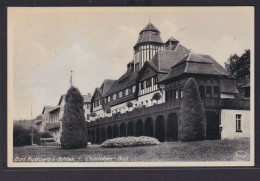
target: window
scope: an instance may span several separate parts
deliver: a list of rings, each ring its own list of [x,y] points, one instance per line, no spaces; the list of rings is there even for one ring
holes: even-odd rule
[[[119,94],[119,98],[122,98],[122,91],[120,91]]]
[[[180,90],[180,98],[183,98],[184,94],[184,87],[181,87]]]
[[[205,98],[205,90],[204,86],[200,86],[199,89],[201,98]]]
[[[135,84],[132,88],[132,93],[134,93],[136,89],[136,88]]]
[[[154,85],[158,83],[158,79],[156,75],[154,78]]]
[[[241,127],[241,119],[242,115],[240,114],[236,114],[236,132],[242,132]]]
[[[211,97],[212,95],[211,96],[212,88],[209,86],[207,86],[206,89],[206,95],[207,97]]]
[[[108,102],[110,102],[110,96],[108,96]]]
[[[144,82],[141,82],[141,90],[145,89],[144,88]]]
[[[90,104],[87,103],[87,109],[90,109]]]
[[[214,87],[214,95],[212,96],[217,97],[218,97],[219,93],[219,87]]]
[[[151,78],[150,78],[149,79],[148,78],[146,82],[146,86],[147,88],[151,87]]]
[[[178,89],[175,89],[176,100],[177,99],[179,98],[179,93]]]
[[[125,94],[127,97],[128,93],[128,89],[125,90]]]
[[[89,120],[90,116],[91,115],[87,114],[87,120]]]
[[[113,94],[113,100],[116,100],[116,94]]]

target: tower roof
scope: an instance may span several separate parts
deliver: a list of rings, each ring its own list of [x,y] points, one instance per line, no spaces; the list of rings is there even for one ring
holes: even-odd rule
[[[145,27],[144,27],[142,31],[139,33],[142,33],[144,31],[154,31],[161,32],[151,23],[150,23]]]
[[[139,33],[139,37],[137,42],[134,47],[136,47],[138,44],[143,43],[150,42],[163,44],[163,42],[160,36],[160,31],[151,23],[150,23],[145,27],[144,27],[142,31]]]

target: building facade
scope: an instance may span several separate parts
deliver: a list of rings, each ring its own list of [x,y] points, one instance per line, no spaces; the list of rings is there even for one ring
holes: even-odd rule
[[[65,103],[65,99],[66,95],[64,94],[65,95],[61,95],[57,106],[44,106],[42,113],[42,119],[40,120],[35,121],[35,124],[39,130],[40,132],[46,131],[50,132],[55,139],[57,143],[60,143],[60,139],[62,131],[62,118],[64,113]],[[88,95],[83,95],[84,101],[84,105],[83,107],[85,111],[84,115],[85,117],[86,122],[90,121],[90,117],[91,99],[91,93],[86,94]]]
[[[171,37],[164,43],[160,36],[160,31],[153,24],[149,23],[139,34],[138,42],[133,46],[134,52],[133,59],[127,65],[126,71],[118,80],[105,80],[100,87],[95,89],[94,93],[91,99],[91,122],[87,123],[88,133],[91,143],[100,143],[107,139],[122,136],[138,136],[145,135],[155,137],[162,141],[178,141],[179,134],[179,121],[181,101],[183,97],[184,85],[189,77],[194,77],[199,87],[200,94],[206,111],[207,125],[207,139],[236,138],[249,136],[249,134],[245,133],[239,135],[239,132],[228,132],[238,125],[243,125],[246,133],[250,120],[250,105],[249,99],[238,98],[238,92],[235,81],[220,64],[209,55],[197,54],[184,47],[179,41]],[[155,94],[159,94],[160,99],[155,99]]]

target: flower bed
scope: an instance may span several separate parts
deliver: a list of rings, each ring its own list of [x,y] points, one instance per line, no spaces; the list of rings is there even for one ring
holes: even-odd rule
[[[161,143],[156,139],[151,137],[144,136],[140,136],[142,137],[121,137],[107,140],[104,142],[103,142],[101,146],[107,148],[113,148],[129,147],[140,146],[157,145]]]

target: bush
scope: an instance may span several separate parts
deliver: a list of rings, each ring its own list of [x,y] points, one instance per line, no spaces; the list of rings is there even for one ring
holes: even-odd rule
[[[91,112],[90,115],[90,117],[96,117],[98,115],[94,112]]]
[[[85,122],[84,111],[83,107],[84,103],[84,101],[83,97],[77,88],[76,88],[72,86],[71,87],[68,91],[65,98],[65,107],[64,114],[62,120],[62,127],[61,144],[62,148],[68,149],[81,148],[86,147],[87,145],[87,138]]]
[[[30,131],[22,126],[20,125],[14,125],[13,132],[13,146],[22,146],[31,145],[31,140]]]
[[[159,94],[158,92],[154,94],[152,98],[152,99],[157,101],[157,104],[158,102],[161,98],[162,97],[160,93]]]
[[[41,138],[53,138],[53,136],[48,132],[41,132],[40,135]]]
[[[144,136],[140,136],[142,137],[121,137],[107,140],[104,142],[103,142],[101,146],[107,148],[112,148],[119,147],[119,148],[123,147],[127,147],[142,146],[157,145],[161,143],[156,139],[151,137]]]
[[[128,103],[127,101],[127,107],[129,108],[133,107],[133,103],[129,101]]]
[[[107,106],[106,111],[107,114],[111,113],[111,111],[110,107],[108,107]]]
[[[26,146],[31,145],[31,141],[32,135],[31,137],[32,130],[33,128],[33,143],[39,145],[40,143],[41,134],[38,129],[34,127],[24,128],[23,126],[19,125],[14,125],[13,132],[13,146]]]
[[[181,105],[180,116],[180,141],[193,141],[204,140],[206,137],[206,122],[205,111],[204,106],[201,100],[198,87],[195,79],[193,78],[189,78],[186,83],[184,89],[184,95],[183,100]]]

